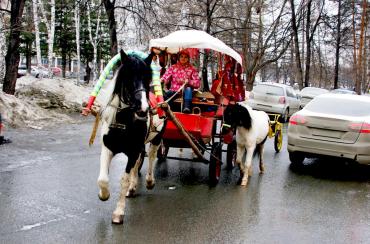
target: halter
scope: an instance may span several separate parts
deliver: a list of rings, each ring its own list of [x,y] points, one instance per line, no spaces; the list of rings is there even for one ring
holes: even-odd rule
[[[131,97],[133,97],[129,94],[126,94],[126,96],[123,96],[124,93],[123,92],[124,86],[122,86],[121,88],[121,92],[122,98],[120,95],[119,97],[120,101],[127,105],[128,105],[128,107],[132,109],[134,108],[134,103],[130,100],[132,100]],[[143,87],[138,89],[137,89],[133,92],[133,96],[135,97],[137,93],[142,92],[144,91],[146,94],[147,90]]]

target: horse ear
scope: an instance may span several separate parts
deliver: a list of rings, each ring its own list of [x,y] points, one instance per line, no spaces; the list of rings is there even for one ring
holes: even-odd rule
[[[152,61],[153,56],[155,55],[153,51],[148,55],[147,59],[146,57],[144,61],[147,65],[147,66],[151,66],[150,65]]]
[[[128,59],[128,57],[126,53],[121,49],[120,52],[121,59],[121,63],[122,63]]]

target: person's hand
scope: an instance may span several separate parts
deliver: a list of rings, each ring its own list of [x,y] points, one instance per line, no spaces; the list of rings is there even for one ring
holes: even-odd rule
[[[160,49],[156,47],[152,47],[151,51],[155,53],[157,55],[159,55],[161,51]]]
[[[91,109],[90,109],[86,107],[82,109],[81,114],[81,115],[86,116],[87,116],[91,113]]]

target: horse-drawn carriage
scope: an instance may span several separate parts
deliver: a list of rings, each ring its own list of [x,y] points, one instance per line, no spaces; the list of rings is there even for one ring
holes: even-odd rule
[[[232,106],[228,106],[229,100],[225,99],[222,95],[217,97],[209,92],[197,92],[192,100],[193,106],[192,114],[183,113],[181,109],[176,112],[176,106],[182,107],[182,99],[173,100],[170,107],[168,103],[173,97],[155,104],[148,100],[151,81],[158,94],[162,92],[158,78],[152,78],[160,72],[154,72],[152,66],[155,55],[153,49],[149,55],[138,52],[125,52],[121,50],[108,64],[99,79],[82,114],[87,115],[94,111],[93,106],[95,99],[99,93],[112,67],[119,64],[113,83],[109,98],[102,107],[100,111],[95,111],[96,118],[90,144],[93,142],[97,126],[101,120],[102,149],[100,159],[100,170],[98,179],[99,193],[99,198],[104,201],[110,198],[109,181],[109,168],[112,158],[119,153],[124,153],[127,157],[126,169],[122,176],[120,195],[117,205],[112,217],[112,223],[122,224],[125,206],[125,197],[135,194],[138,181],[137,177],[145,154],[145,144],[149,144],[148,156],[149,162],[146,178],[146,188],[151,189],[155,186],[154,172],[155,158],[162,160],[166,158],[170,147],[191,147],[200,161],[209,164],[209,178],[212,185],[217,184],[220,177],[222,160],[223,144],[228,144],[227,157],[227,166],[232,166],[236,153],[236,161],[239,165],[243,179],[241,185],[246,186],[248,179],[246,172],[251,173],[251,160],[254,150],[258,148],[260,155],[260,171],[264,170],[262,155],[264,142],[272,128],[266,113],[251,110],[245,103],[237,103]],[[243,63],[239,54],[219,40],[201,31],[188,30],[175,32],[163,38],[150,40],[150,46],[164,50],[168,53],[176,53],[181,50],[189,48],[202,49],[209,49],[228,56],[229,60],[233,59],[235,65]],[[223,85],[230,98],[234,96],[233,91],[239,91],[235,96],[244,97],[240,92],[245,90],[238,83],[231,89],[227,79],[223,80],[219,72],[219,85],[212,91],[216,91]],[[246,167],[241,160],[246,148],[247,150]],[[237,143],[233,143],[234,132],[237,140],[243,138]],[[209,159],[205,157],[205,152],[210,149]],[[275,135],[277,129],[281,128],[279,124],[275,123]],[[231,70],[226,70],[225,74],[229,75]],[[252,140],[248,145],[244,143],[250,139]],[[186,80],[179,91],[186,85]],[[167,118],[162,117],[164,111]]]
[[[228,103],[228,99],[217,97],[210,92],[195,91],[192,101],[193,108],[190,114],[181,112],[182,102],[182,98],[177,98],[171,101],[171,106],[170,113],[167,112],[169,119],[167,123],[157,155],[159,161],[163,161],[167,158],[201,162],[209,164],[209,181],[211,185],[217,184],[219,180],[221,171],[223,145],[225,142],[224,137],[221,132],[222,121],[224,108]],[[203,49],[215,51],[219,56],[224,55],[234,60],[241,65],[243,60],[240,55],[221,41],[201,31],[189,30],[187,31],[180,31],[174,32],[167,36],[159,39],[154,39],[150,41],[150,48],[155,47],[165,51],[170,54],[175,54],[184,49]],[[167,156],[169,148],[192,148],[197,157],[193,159],[180,158]],[[219,73],[222,67],[218,67]],[[227,144],[232,141],[226,140]],[[206,156],[207,151],[210,157]]]

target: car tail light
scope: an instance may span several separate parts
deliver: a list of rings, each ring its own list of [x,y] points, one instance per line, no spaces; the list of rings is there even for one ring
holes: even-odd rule
[[[289,123],[289,124],[296,125],[302,125],[306,123],[307,121],[304,116],[298,115],[294,115],[290,118]]]
[[[285,97],[280,97],[279,100],[280,105],[281,104],[285,104],[286,102],[286,101]]]
[[[349,128],[353,131],[355,131],[361,133],[370,133],[370,123],[367,123],[355,122],[350,124],[349,123]]]
[[[254,94],[255,93],[251,92],[249,94],[249,99],[254,99]]]

